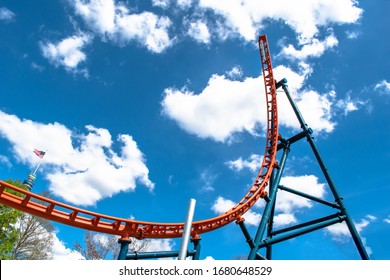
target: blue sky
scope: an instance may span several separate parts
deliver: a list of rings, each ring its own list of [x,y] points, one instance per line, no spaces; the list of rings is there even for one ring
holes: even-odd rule
[[[293,1],[270,1],[152,0],[144,1],[63,0],[59,1],[0,1],[0,177],[24,180],[40,160],[32,151],[36,148],[47,151],[33,191],[38,193],[48,189],[56,200],[104,214],[146,221],[179,222],[184,220],[189,199],[196,198],[195,220],[210,218],[224,212],[240,200],[250,187],[260,166],[265,143],[264,130],[266,123],[264,88],[257,46],[257,35],[268,35],[276,80],[286,78],[292,94],[314,134],[317,144],[371,257],[375,259],[389,259],[390,193],[388,166],[390,141],[389,110],[390,99],[389,52],[389,1],[315,0],[297,4]],[[275,245],[274,259],[360,259],[344,223],[335,226]],[[306,142],[292,146],[282,184],[331,200],[331,194]],[[233,224],[203,235],[201,258],[230,259],[249,254],[249,249],[238,226]],[[288,226],[320,216],[328,210],[309,201],[278,193],[276,227]],[[53,251],[54,259],[81,257],[73,249],[73,242],[82,240],[86,231],[55,223],[56,241]],[[299,125],[283,94],[278,95],[280,133],[287,138],[299,132]],[[264,206],[260,200],[245,216],[249,231],[254,234]],[[181,240],[153,240],[150,250],[177,250]]]

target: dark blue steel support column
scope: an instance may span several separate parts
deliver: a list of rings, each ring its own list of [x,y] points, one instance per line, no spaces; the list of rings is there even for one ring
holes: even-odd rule
[[[270,238],[272,237],[273,227],[274,220],[275,206],[275,199],[273,202],[273,206],[271,209],[270,218],[268,222],[267,233],[267,237]],[[272,260],[272,245],[270,245],[266,247],[266,259],[270,260],[271,258]],[[270,185],[272,186],[274,185],[275,175],[276,173],[274,169],[273,171],[270,180]]]
[[[198,239],[192,239],[191,242],[193,242],[194,246],[194,248],[195,254],[194,254],[192,259],[195,260],[199,260],[200,256],[200,252],[201,248],[200,241],[202,239],[196,238]]]
[[[282,87],[297,117],[303,131],[306,132],[306,137],[320,166],[321,169],[335,198],[335,201],[340,207],[341,212],[346,215],[346,223],[360,255],[363,260],[370,259],[361,240],[354,224],[344,204],[342,199],[339,194],[335,185],[323,160],[317,148],[311,135],[312,131],[305,122],[298,108],[293,100],[290,95],[287,84],[287,80],[284,79],[278,83],[282,83]]]
[[[243,218],[241,221],[237,222],[237,223],[242,231],[245,237],[248,244],[251,249],[255,247],[253,240],[248,231],[244,223],[244,222]],[[262,256],[258,253],[256,253],[256,259],[261,260],[266,260],[266,258]]]
[[[118,260],[126,260],[127,252],[128,254],[129,245],[131,242],[131,240],[129,239],[119,239],[120,247],[120,251],[118,255]]]
[[[269,199],[263,212],[262,218],[259,225],[256,235],[254,239],[254,247],[250,251],[248,258],[250,260],[256,259],[256,254],[258,250],[260,242],[261,242],[265,232],[265,230],[269,222],[272,210],[274,206],[275,201],[279,183],[284,169],[285,164],[289,151],[289,143],[287,143],[283,151],[283,154],[280,161],[279,167],[275,176],[273,180],[273,184],[269,188]]]

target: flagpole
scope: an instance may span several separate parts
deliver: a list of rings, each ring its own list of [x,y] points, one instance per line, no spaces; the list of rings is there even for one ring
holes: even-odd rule
[[[38,168],[39,168],[43,160],[43,157],[42,157],[39,162],[37,166],[32,174],[35,176],[37,172]]]
[[[47,149],[45,152],[41,151],[35,149],[34,152],[36,155],[40,157],[40,160],[37,166],[34,171],[34,172],[29,174],[28,177],[23,183],[27,188],[30,192],[32,189],[36,178],[36,174],[43,160],[45,153],[46,155]]]
[[[45,154],[41,156],[40,159],[40,160],[37,166],[32,174],[35,176],[37,172],[37,171],[39,168],[44,158],[44,156],[47,152],[47,150],[43,153]]]

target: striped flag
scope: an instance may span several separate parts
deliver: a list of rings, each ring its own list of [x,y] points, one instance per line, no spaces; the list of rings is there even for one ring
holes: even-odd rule
[[[34,152],[38,157],[43,158],[45,154],[45,152],[43,151],[39,151],[41,150],[34,149]]]

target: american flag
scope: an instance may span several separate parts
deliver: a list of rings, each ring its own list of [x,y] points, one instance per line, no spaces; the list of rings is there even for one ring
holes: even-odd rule
[[[43,151],[39,151],[41,150],[34,149],[34,152],[38,157],[43,158],[45,154],[45,152]]]

